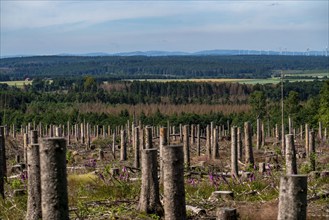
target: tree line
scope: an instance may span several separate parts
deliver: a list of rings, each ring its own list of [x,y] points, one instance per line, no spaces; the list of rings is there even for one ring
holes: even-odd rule
[[[329,68],[327,57],[305,56],[270,56],[260,55],[258,56],[244,55],[238,56],[166,56],[158,57],[136,56],[128,56],[126,57],[120,56],[88,57],[68,56],[44,56],[34,57],[4,58],[0,60],[0,81],[15,80],[21,80],[26,78],[45,77],[56,78],[61,76],[70,77],[78,77],[86,75],[109,79],[117,78],[124,79],[130,78],[134,79],[139,78],[229,78],[267,78],[271,76],[274,70],[323,70]]]

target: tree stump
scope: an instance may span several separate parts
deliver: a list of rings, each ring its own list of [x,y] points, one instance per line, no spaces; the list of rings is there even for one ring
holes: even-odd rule
[[[28,176],[28,193],[27,210],[27,214],[26,219],[31,220],[37,220],[42,218],[41,205],[41,187],[40,166],[40,161],[39,144],[32,144],[27,147],[27,156],[28,160],[27,164]]]
[[[165,220],[183,220],[187,219],[186,214],[185,192],[184,181],[184,167],[183,160],[184,162],[183,145],[173,145],[171,146],[167,146],[163,148],[164,175],[164,202]]]
[[[127,160],[127,149],[126,136],[126,132],[125,130],[121,130],[121,141],[120,156],[120,160],[123,161]]]
[[[42,140],[40,151],[41,194],[42,208],[42,219],[53,220],[69,220],[68,206],[68,202],[66,170],[66,140],[63,138],[47,138]]]
[[[315,171],[316,161],[314,160],[316,160],[315,143],[315,133],[316,132],[312,131],[310,132],[309,133],[309,159],[311,166],[311,170],[314,171]]]
[[[184,157],[184,162],[186,167],[189,168],[190,164],[190,144],[189,137],[190,133],[189,129],[189,125],[184,125],[183,130],[183,141]]]
[[[134,127],[133,135],[134,143],[134,167],[136,168],[140,168],[140,151],[139,134],[139,127],[137,127],[131,126]]]
[[[280,178],[280,188],[278,212],[278,220],[306,220],[307,208],[307,175],[287,175]]]
[[[245,163],[246,163],[251,166],[255,165],[254,164],[254,160],[252,144],[252,131],[250,122],[245,122],[244,124],[244,128],[245,146]]]
[[[168,145],[167,138],[167,128],[165,127],[161,127],[160,130],[160,138],[159,143],[160,159],[160,184],[163,184],[164,175],[163,170],[163,148]]]
[[[231,173],[232,177],[238,178],[238,167],[237,150],[237,127],[235,126],[234,125],[231,129]]]
[[[286,148],[286,174],[288,175],[293,174],[297,174],[296,154],[295,150],[294,141],[294,136],[291,134],[287,134],[286,136],[285,134]]]
[[[159,191],[159,186],[157,168],[157,149],[143,149],[142,152],[142,180],[140,198],[138,208],[138,210],[148,213],[155,213],[159,215],[163,215],[163,208],[160,202]]]
[[[215,219],[220,220],[237,220],[237,213],[235,208],[230,208],[224,207],[226,208],[218,208],[216,212],[216,216],[217,218]]]
[[[231,191],[214,191],[208,199],[208,200],[212,202],[216,202],[220,200],[227,201],[233,200],[234,198],[234,193]]]

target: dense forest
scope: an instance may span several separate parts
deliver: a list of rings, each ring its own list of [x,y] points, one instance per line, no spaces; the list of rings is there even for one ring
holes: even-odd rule
[[[118,79],[155,78],[268,78],[277,70],[324,70],[329,69],[328,57],[312,56],[280,56],[254,55],[246,56],[246,55],[237,56],[165,56],[161,57],[129,56],[125,57],[119,56],[90,57],[66,56],[49,56],[31,57],[9,58],[0,59],[0,81],[15,80],[21,80],[27,78],[32,78],[41,77],[46,78],[71,77],[90,75],[101,80]]]
[[[78,122],[86,120],[93,124],[105,124],[118,125],[123,124],[134,116],[146,124],[164,124],[169,120],[172,124],[187,123],[196,123],[205,124],[211,121],[224,124],[228,121],[240,124],[248,120],[254,121],[258,117],[266,119],[270,124],[280,123],[281,117],[281,88],[280,84],[250,85],[235,83],[176,82],[121,81],[116,81],[101,83],[91,76],[73,80],[55,79],[51,81],[37,79],[33,81],[31,85],[26,85],[22,88],[12,87],[5,84],[0,84],[0,124],[15,124],[20,125],[31,121],[47,123],[63,124],[67,121]],[[307,123],[316,124],[319,118],[323,118],[324,124],[329,124],[327,118],[329,81],[297,82],[287,82],[283,83],[284,89],[285,116],[290,115],[297,124]],[[148,112],[144,109],[153,108]]]

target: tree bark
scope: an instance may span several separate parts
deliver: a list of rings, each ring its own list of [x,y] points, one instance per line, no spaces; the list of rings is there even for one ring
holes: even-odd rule
[[[139,201],[138,210],[148,213],[155,213],[159,215],[163,215],[163,208],[160,202],[159,191],[159,186],[157,168],[157,149],[143,149],[142,152],[142,179],[140,199]]]
[[[42,140],[40,152],[40,157],[41,189],[42,213],[42,219],[53,220],[64,220],[69,219],[68,206],[67,182],[66,173],[66,140],[63,138],[47,138]]]
[[[190,166],[190,149],[189,132],[189,125],[184,125],[183,130],[183,138],[184,154],[184,162],[186,167],[189,168]]]
[[[252,144],[252,131],[250,122],[245,122],[244,124],[244,128],[245,146],[245,163],[246,163],[252,166],[254,165],[254,160]]]
[[[238,168],[237,151],[237,127],[235,126],[234,125],[231,129],[231,173],[232,177],[238,178]]]
[[[306,220],[307,208],[307,175],[288,175],[281,177],[280,183],[279,206],[278,215],[278,220]]]
[[[297,174],[296,156],[296,153],[294,143],[294,137],[292,134],[288,134],[285,136],[286,146],[286,174],[289,175],[293,174]]]
[[[127,149],[126,136],[126,132],[125,130],[121,130],[121,141],[120,156],[120,160],[123,161],[127,160]]]
[[[27,214],[26,219],[29,220],[37,220],[42,218],[41,205],[41,187],[40,166],[40,161],[39,144],[35,144],[33,143],[27,147],[27,156],[28,160],[27,164],[28,176],[28,193],[27,210]]]
[[[187,220],[186,213],[185,193],[184,184],[184,166],[183,162],[184,160],[183,145],[174,145],[172,146],[167,146],[163,148],[164,172],[164,202],[165,220]]]

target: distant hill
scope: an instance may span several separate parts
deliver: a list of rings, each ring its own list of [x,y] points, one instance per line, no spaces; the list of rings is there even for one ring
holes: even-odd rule
[[[266,50],[268,51],[262,50],[229,50],[217,49],[215,50],[206,50],[194,52],[172,51],[134,51],[130,52],[108,53],[102,52],[84,53],[80,54],[70,53],[66,53],[56,54],[56,56],[83,56],[87,57],[110,56],[147,56],[151,57],[162,56],[217,56],[221,55],[225,56],[240,55],[277,55],[300,56],[324,56],[329,54],[324,51],[309,51],[305,52],[283,51],[272,51]],[[1,56],[0,58],[23,57],[36,56],[40,55],[14,55],[12,56]]]

